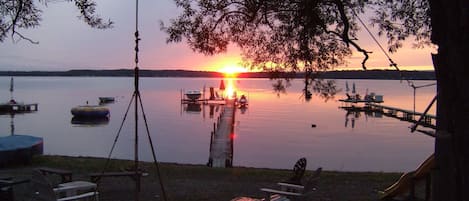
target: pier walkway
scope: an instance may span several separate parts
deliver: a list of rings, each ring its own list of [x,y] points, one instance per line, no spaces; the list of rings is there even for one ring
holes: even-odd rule
[[[436,117],[435,115],[427,114],[424,115],[423,113],[412,111],[394,107],[381,105],[381,104],[368,103],[366,104],[371,110],[376,111],[383,111],[382,113],[386,116],[395,118],[404,121],[412,122],[413,123],[417,123],[419,118],[417,118],[423,115],[423,117],[419,124],[425,127],[431,128],[434,129],[436,128]]]
[[[235,115],[236,109],[234,100],[226,100],[226,103],[223,107],[222,111],[214,124],[213,132],[211,132],[210,149],[209,161],[208,161],[207,165],[211,167],[232,167],[233,155],[233,139],[234,131]]]
[[[4,104],[0,104],[0,114],[5,113],[23,113],[34,112],[38,111],[38,104],[36,103],[31,104],[15,103],[6,103]]]

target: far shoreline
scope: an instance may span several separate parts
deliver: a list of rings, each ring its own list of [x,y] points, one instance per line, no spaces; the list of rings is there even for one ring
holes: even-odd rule
[[[387,80],[436,80],[435,73],[434,71],[407,71],[385,70],[353,70],[351,71],[332,71],[322,72],[318,74],[318,78],[327,79],[364,79]],[[48,71],[0,71],[0,76],[10,76],[53,77],[134,77],[134,71],[127,69],[97,70],[86,70]],[[148,70],[142,69],[138,72],[140,77],[163,77],[186,78],[225,78],[224,74],[220,72],[208,71],[173,70]],[[276,78],[304,78],[306,74],[302,72],[294,73],[264,72],[246,72],[237,74],[235,78],[265,78],[269,79]]]

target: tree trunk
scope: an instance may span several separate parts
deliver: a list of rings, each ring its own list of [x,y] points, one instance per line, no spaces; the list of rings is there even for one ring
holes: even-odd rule
[[[434,201],[469,201],[469,61],[469,0],[456,0],[452,1],[440,0],[430,0],[432,27],[432,42],[438,46],[438,53],[432,56],[437,80],[437,91],[438,95],[437,110],[437,136],[435,140],[435,151],[436,167],[433,173],[433,177],[432,196]]]

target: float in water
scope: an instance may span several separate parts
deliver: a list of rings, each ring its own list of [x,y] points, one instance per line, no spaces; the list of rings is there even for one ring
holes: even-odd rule
[[[108,117],[110,113],[108,107],[89,105],[86,105],[82,106],[78,106],[71,109],[72,116],[85,118],[87,117],[91,118],[102,117]]]

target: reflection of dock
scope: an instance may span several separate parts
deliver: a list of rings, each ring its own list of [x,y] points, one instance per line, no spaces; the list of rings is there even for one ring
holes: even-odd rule
[[[211,133],[210,148],[210,153],[209,160],[207,165],[213,167],[232,167],[233,153],[233,142],[235,115],[235,105],[234,100],[227,100],[226,105],[224,105],[223,109],[218,118],[216,123],[214,123],[214,129]]]

